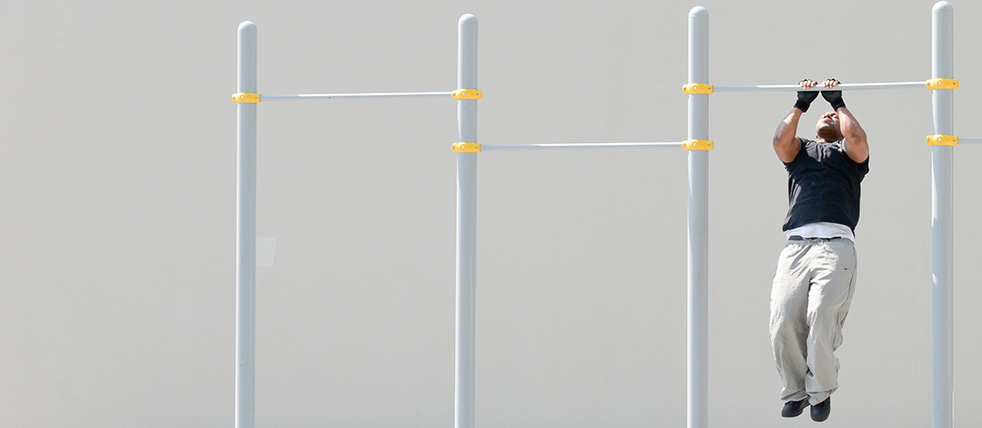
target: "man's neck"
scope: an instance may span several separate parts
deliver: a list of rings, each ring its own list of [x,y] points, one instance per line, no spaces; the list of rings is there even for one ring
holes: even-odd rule
[[[819,142],[832,142],[837,141],[842,139],[841,135],[837,134],[828,134],[822,135],[824,134],[820,133],[816,136],[816,140]]]

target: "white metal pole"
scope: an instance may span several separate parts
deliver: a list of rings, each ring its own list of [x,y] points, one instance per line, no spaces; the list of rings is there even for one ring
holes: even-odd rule
[[[932,427],[937,428],[951,428],[953,423],[953,260],[953,146],[932,146],[932,289],[933,409]],[[932,78],[953,78],[953,8],[948,2],[941,1],[934,4],[932,16]],[[934,90],[932,95],[934,134],[953,135],[953,90]]]
[[[709,159],[707,150],[689,150],[688,157],[689,173],[688,218],[688,406],[687,424],[688,428],[706,428],[708,424],[708,177]],[[693,83],[709,83],[709,77],[709,13],[705,8],[697,6],[689,11],[689,49],[688,82]],[[708,140],[708,94],[688,94],[688,139]]]
[[[457,218],[456,269],[456,333],[455,378],[455,428],[473,428],[475,424],[475,395],[476,265],[476,183],[477,153],[457,152]],[[458,48],[458,89],[477,89],[477,18],[466,13],[459,19]],[[458,134],[459,142],[477,143],[477,99],[458,99]]]
[[[255,428],[255,302],[256,236],[256,133],[257,105],[253,103],[237,103],[237,223],[236,314],[236,361],[235,428]],[[246,21],[238,26],[238,67],[237,90],[241,93],[257,93],[257,30],[254,23]]]

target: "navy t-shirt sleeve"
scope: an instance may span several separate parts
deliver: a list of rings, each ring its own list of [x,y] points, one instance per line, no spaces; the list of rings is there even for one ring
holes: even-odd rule
[[[799,149],[794,159],[790,162],[782,162],[787,170],[791,170],[792,166],[800,162],[800,160],[803,156],[807,156],[805,145],[804,141],[799,137],[795,137],[799,144]]]

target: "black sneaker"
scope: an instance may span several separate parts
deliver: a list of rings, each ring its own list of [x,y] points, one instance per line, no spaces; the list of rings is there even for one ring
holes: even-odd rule
[[[813,421],[820,422],[827,420],[830,414],[831,408],[830,401],[830,397],[820,403],[812,406],[811,411],[811,418]]]
[[[790,401],[786,402],[783,408],[781,413],[782,417],[794,417],[799,416],[808,405],[808,398],[798,401]]]

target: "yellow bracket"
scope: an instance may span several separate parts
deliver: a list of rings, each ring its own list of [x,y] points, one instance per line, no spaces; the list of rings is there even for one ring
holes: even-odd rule
[[[483,97],[483,93],[481,90],[473,89],[459,89],[452,92],[452,94],[454,99],[458,100],[467,99],[480,99]]]
[[[698,83],[689,83],[683,86],[683,92],[686,94],[712,94],[714,86],[712,84]]]
[[[926,87],[933,90],[942,89],[955,89],[959,88],[959,80],[954,79],[942,78],[938,78],[936,79],[931,79],[926,82]]]
[[[927,144],[934,146],[954,146],[958,145],[958,137],[953,135],[935,134],[937,135],[929,135],[927,138]]]
[[[686,150],[710,150],[714,149],[714,142],[710,140],[702,140],[691,139],[683,141],[683,148]]]
[[[452,151],[458,153],[477,153],[481,152],[481,144],[477,143],[463,142],[459,142],[452,145]]]
[[[244,93],[240,92],[240,93],[233,94],[232,98],[234,103],[258,103],[261,101],[260,94],[254,93]]]

